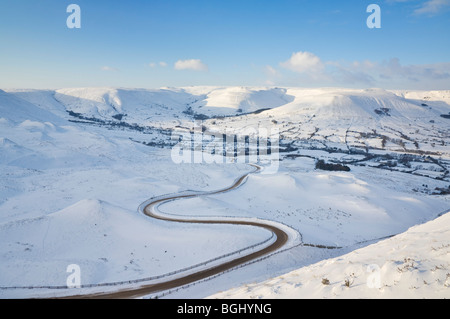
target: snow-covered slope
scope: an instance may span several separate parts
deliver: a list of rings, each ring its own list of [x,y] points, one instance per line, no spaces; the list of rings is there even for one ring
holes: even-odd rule
[[[353,298],[358,299],[364,298],[415,299],[432,298],[446,299],[450,298],[450,212],[425,224],[413,227],[401,234],[337,258],[328,259],[275,278],[259,283],[250,284],[213,295],[209,298],[232,299],[260,298],[277,299]]]
[[[201,87],[184,87],[186,88],[136,89],[112,88],[85,88],[61,89],[54,92],[48,91],[37,91],[11,90],[8,98],[24,99],[61,117],[78,120],[142,128],[149,127],[171,130],[175,127],[192,127],[193,120],[203,120],[202,124],[207,130],[224,132],[228,130],[238,134],[251,127],[262,127],[280,130],[280,139],[294,147],[316,147],[365,150],[369,148],[420,154],[449,155],[448,146],[450,107],[450,91],[389,91],[381,89],[355,89],[333,88],[309,89],[297,88]],[[154,138],[161,140],[164,136]]]
[[[219,116],[228,116],[244,114],[269,109],[276,108],[292,101],[293,97],[286,94],[286,89],[274,88],[259,88],[237,87],[230,87],[220,88],[187,88],[186,91],[200,96],[200,99],[192,104],[192,108],[195,113],[202,114],[210,117]]]
[[[57,116],[51,112],[48,111],[24,100],[17,96],[13,93],[9,93],[2,90],[0,90],[0,121],[1,119],[15,123],[19,123],[28,120],[43,122],[49,122],[53,124],[59,124],[63,123],[62,119]]]
[[[149,124],[161,121],[170,121],[183,114],[182,112],[186,110],[186,105],[194,100],[194,97],[178,89],[166,90],[168,89],[152,90],[100,88],[77,88],[75,89],[61,89],[56,91],[55,95],[55,99],[65,106],[67,110],[81,115],[88,118],[95,118],[105,120],[123,120],[129,123]]]
[[[441,91],[442,98],[432,103],[419,97],[427,93],[408,98],[382,89],[354,90],[348,89],[312,89],[290,88],[285,93],[294,99],[278,107],[259,113],[228,120],[213,119],[205,122],[208,128],[220,130],[228,129],[235,132],[244,131],[248,127],[266,127],[277,128],[280,132],[280,137],[286,142],[299,145],[307,143],[316,145],[320,143],[326,147],[338,147],[345,150],[355,148],[363,150],[369,148],[418,152],[445,153],[448,157],[448,137],[450,133],[449,119],[444,117],[450,113],[450,104],[447,103],[450,98],[448,91]]]
[[[449,91],[429,92],[399,92],[380,90],[215,87],[162,88],[161,89],[77,88],[56,90],[16,90],[0,91],[0,287],[48,285],[65,285],[67,263],[76,263],[82,266],[84,284],[140,278],[190,266],[223,253],[240,249],[267,237],[257,230],[172,225],[151,221],[135,212],[138,205],[150,197],[187,190],[213,190],[228,186],[239,176],[252,169],[246,164],[191,163],[176,164],[171,156],[171,132],[179,128],[191,128],[195,120],[202,119],[202,130],[238,133],[247,128],[279,128],[280,144],[291,149],[279,155],[279,170],[271,175],[250,176],[244,185],[232,192],[210,197],[169,203],[163,207],[173,214],[186,214],[258,217],[284,223],[298,230],[304,241],[313,244],[350,246],[402,231],[415,224],[428,221],[448,207],[450,142],[449,119],[445,115],[450,112],[450,95]],[[278,273],[292,270],[292,264],[285,264],[286,255],[278,254],[272,265],[250,278],[268,278],[268,268]],[[351,167],[351,172],[329,172],[314,169],[316,159],[345,163]],[[1,297],[39,295],[38,290],[0,289]],[[306,264],[330,254],[313,252],[300,261]],[[287,255],[298,256],[303,253],[292,250]]]
[[[121,119],[128,122],[135,122],[141,124],[176,118],[185,118],[186,113],[203,115],[208,117],[223,116],[233,116],[277,107],[283,105],[292,100],[290,96],[286,95],[286,89],[251,88],[239,87],[189,87],[185,88],[164,88],[157,90],[134,89],[94,88],[61,89],[56,91],[55,99],[65,106],[67,110],[80,114],[86,117],[111,120],[115,117],[122,115]]]
[[[319,89],[283,88],[211,87],[187,87],[185,88],[165,88],[156,90],[136,89],[92,88],[60,89],[52,94],[48,91],[11,91],[7,99],[17,98],[24,99],[54,113],[65,111],[66,115],[59,113],[60,117],[68,117],[77,120],[98,120],[109,123],[122,123],[144,127],[158,127],[170,130],[176,126],[189,126],[196,119],[204,119],[203,124],[208,130],[217,131],[231,130],[237,133],[249,127],[261,126],[279,129],[281,138],[290,143],[306,142],[319,143],[333,147],[338,143],[344,148],[369,148],[431,153],[448,153],[446,139],[450,134],[449,124],[450,102],[450,91],[411,92],[376,89],[359,90],[355,89],[327,88]],[[14,101],[9,101],[9,105],[14,105]],[[4,91],[1,96],[6,99]]]
[[[250,176],[245,185],[240,186],[239,197],[232,192],[204,198],[189,199],[168,203],[163,208],[168,212],[196,211],[196,215],[210,215],[212,210],[217,215],[229,216],[239,211],[239,215],[268,220],[275,219],[279,222],[289,225],[301,233],[303,242],[312,244],[343,247],[400,233],[412,226],[435,218],[437,214],[448,208],[449,204],[438,197],[416,197],[411,195],[411,186],[419,183],[422,178],[417,176],[385,171],[378,172],[377,176],[370,175],[373,169],[355,167],[349,172],[326,172],[314,169],[314,161],[310,159],[283,160],[276,174]],[[436,187],[445,187],[448,183],[431,180],[427,182],[432,189]]]
[[[245,246],[262,241],[269,235],[258,229],[242,227],[240,232],[230,226],[221,226],[211,229],[207,227],[187,227],[181,224],[173,224],[151,221],[146,217],[99,200],[83,200],[62,210],[40,217],[0,224],[0,247],[2,262],[0,266],[0,282],[2,287],[14,287],[65,286],[68,275],[66,269],[68,265],[77,264],[82,270],[82,284],[96,284],[120,281],[125,279],[132,280],[166,274],[181,269],[186,265],[195,265],[198,261],[198,254],[206,261],[231,252],[239,245]],[[213,238],[219,230],[223,242],[204,241],[203,238]],[[38,293],[31,289],[29,293]]]

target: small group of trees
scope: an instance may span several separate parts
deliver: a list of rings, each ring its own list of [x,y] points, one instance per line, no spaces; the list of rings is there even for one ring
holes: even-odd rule
[[[341,164],[326,163],[324,160],[317,160],[316,163],[315,168],[317,169],[331,171],[346,171],[346,172],[350,171],[350,168],[348,166]]]
[[[378,108],[380,109],[375,109],[374,112],[379,115],[390,116],[391,116],[389,112],[390,112],[390,109],[388,108]]]

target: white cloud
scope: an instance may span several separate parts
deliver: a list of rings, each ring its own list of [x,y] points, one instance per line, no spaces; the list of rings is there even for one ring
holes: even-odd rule
[[[402,78],[413,81],[418,81],[423,80],[427,81],[432,80],[437,80],[450,79],[450,63],[443,63],[424,65],[401,65],[399,58],[393,58],[388,61],[383,63],[379,65],[379,71],[381,76],[388,78]]]
[[[298,74],[295,78],[291,77],[287,74],[278,72],[276,69],[266,66],[264,70],[268,80],[272,83],[285,83],[289,81],[289,85],[316,85],[327,86],[332,85],[343,86],[347,85],[364,86],[377,86],[387,88],[430,89],[439,89],[444,87],[448,90],[448,85],[450,78],[450,62],[429,64],[416,64],[406,65],[402,64],[398,58],[394,58],[384,61],[372,61],[368,60],[360,61],[324,61],[314,54],[309,52],[298,52],[293,54],[289,60],[279,63],[282,67]]]
[[[419,15],[427,15],[432,16],[438,14],[443,11],[446,7],[450,7],[450,0],[424,0],[420,1],[420,4],[415,4],[419,1],[415,0],[386,0],[387,3],[410,3],[416,8],[413,12],[414,14]]]
[[[267,65],[264,68],[264,73],[265,71],[266,75],[274,77],[272,76],[278,76],[280,75],[279,71],[272,67],[273,66]]]
[[[348,64],[340,63],[333,64],[333,79],[337,82],[342,83],[359,84],[367,84],[379,86],[385,85],[390,86],[394,85],[420,89],[438,87],[442,87],[443,84],[448,82],[450,78],[450,63],[442,63],[422,65],[403,65],[397,57],[386,61],[380,62],[365,61],[361,62],[353,62]]]
[[[308,52],[299,52],[293,53],[290,59],[284,62],[279,63],[283,68],[299,73],[313,73],[322,72],[324,68],[324,64],[322,62],[319,57],[318,57],[312,53]]]
[[[113,67],[108,66],[104,66],[102,67],[101,68],[102,71],[111,72],[116,72],[119,70]]]
[[[166,67],[167,65],[167,63],[165,62],[160,62],[158,63],[152,62],[148,64],[149,67],[154,68],[158,66],[162,67]]]
[[[189,60],[180,60],[176,62],[174,66],[176,70],[185,70],[204,71],[208,71],[208,66],[205,64],[199,59],[191,59]]]
[[[424,3],[423,3],[421,7],[415,10],[414,13],[417,14],[421,15],[422,14],[426,14],[433,15],[438,13],[443,9],[448,6],[450,6],[450,0],[429,0]]]

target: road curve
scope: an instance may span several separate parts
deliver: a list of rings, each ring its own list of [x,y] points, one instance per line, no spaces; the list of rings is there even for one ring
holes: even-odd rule
[[[276,239],[271,245],[254,252],[245,256],[237,258],[209,268],[174,279],[159,283],[144,285],[134,288],[130,288],[114,292],[102,293],[74,296],[67,298],[110,299],[119,299],[136,298],[189,284],[218,274],[276,251],[285,245],[289,238],[288,234],[283,230],[273,225],[267,223],[255,221],[231,219],[233,220],[219,219],[198,219],[192,218],[170,217],[164,215],[160,215],[155,212],[156,208],[163,203],[175,200],[211,195],[222,193],[232,190],[240,186],[251,173],[247,173],[236,180],[233,185],[221,190],[197,194],[181,195],[172,195],[168,197],[150,201],[143,209],[144,214],[152,218],[172,222],[203,224],[226,224],[252,226],[263,228],[270,231],[275,234]],[[262,169],[256,165],[251,165],[256,168],[256,172]]]

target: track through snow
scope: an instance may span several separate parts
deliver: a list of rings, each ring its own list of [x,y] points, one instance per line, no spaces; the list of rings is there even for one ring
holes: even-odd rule
[[[219,264],[208,267],[203,267],[198,271],[165,281],[156,283],[151,283],[135,287],[124,289],[117,291],[74,296],[66,297],[69,298],[99,298],[103,299],[112,298],[118,299],[131,298],[136,298],[172,289],[186,285],[224,272],[275,252],[286,245],[289,242],[295,242],[301,237],[299,233],[287,226],[274,222],[248,218],[233,218],[209,217],[205,218],[168,216],[159,211],[158,207],[165,203],[176,200],[196,197],[201,196],[215,195],[233,190],[242,185],[250,174],[260,172],[262,168],[259,165],[249,164],[255,168],[254,172],[247,173],[239,178],[230,186],[224,189],[216,191],[196,193],[198,192],[192,192],[188,194],[170,195],[150,199],[139,206],[139,211],[152,218],[172,222],[203,224],[226,224],[258,227],[263,228],[271,232],[275,238],[269,245],[243,256],[229,260],[228,259]],[[321,248],[329,248],[327,247],[318,247]]]

